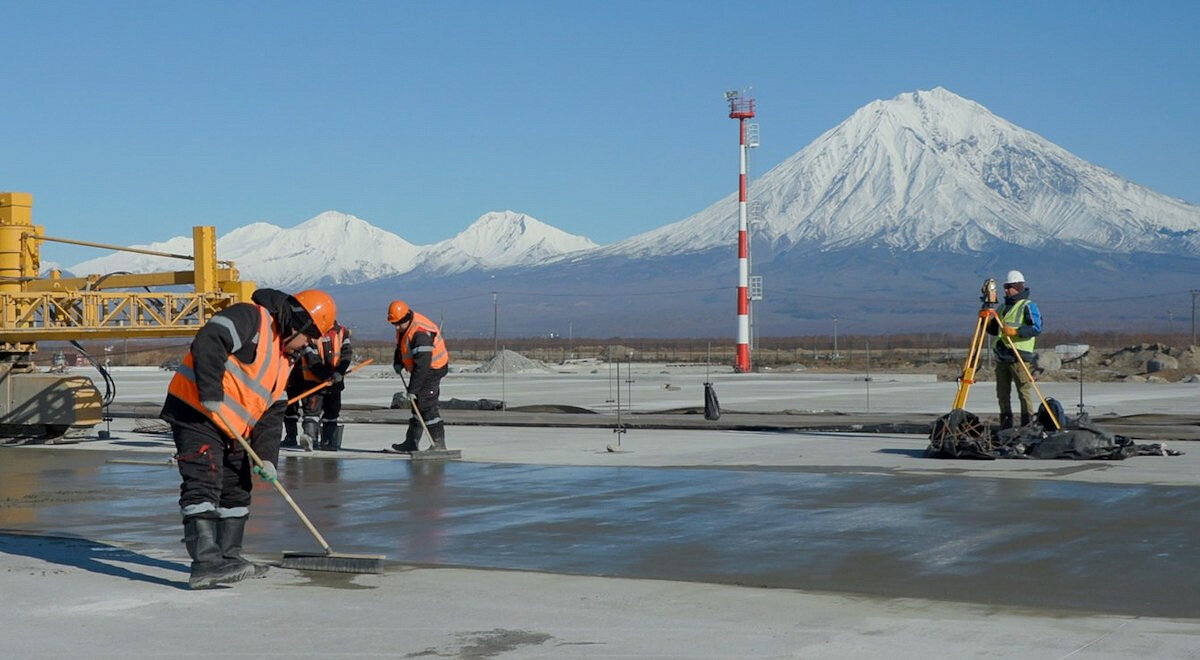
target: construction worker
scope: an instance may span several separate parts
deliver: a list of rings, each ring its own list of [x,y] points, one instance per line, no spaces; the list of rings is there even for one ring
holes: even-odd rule
[[[260,475],[266,479],[275,479],[287,379],[300,352],[333,326],[337,307],[330,296],[319,290],[304,290],[292,296],[273,289],[258,289],[249,303],[237,303],[217,313],[197,333],[186,356],[171,381],[160,417],[171,424],[177,451],[176,458],[182,481],[179,503],[183,520],[185,545],[192,560],[189,587],[197,590],[264,574],[267,567],[247,562],[240,552],[250,506],[252,465],[248,455],[234,439],[234,433],[246,438],[264,463]]]
[[[321,383],[328,382],[327,386],[287,406],[284,418],[284,439],[280,447],[300,447],[297,437],[298,423],[308,441],[313,443],[315,449],[340,450],[343,426],[340,420],[344,374],[349,370],[353,355],[349,329],[335,322],[333,328],[324,334],[315,344],[304,349],[299,364],[300,368],[294,369],[288,383],[287,392],[289,400],[300,395]]]
[[[409,419],[405,442],[391,445],[393,450],[403,452],[416,452],[423,433],[421,422],[429,429],[432,443],[430,449],[445,450],[445,431],[438,407],[441,380],[448,371],[449,355],[439,328],[429,318],[415,312],[404,301],[396,300],[389,304],[387,319],[396,329],[396,345],[393,368],[401,377],[406,370],[410,375],[407,385],[407,393],[415,414]]]
[[[1035,339],[1042,331],[1042,320],[1038,307],[1029,297],[1030,291],[1025,284],[1025,277],[1020,271],[1012,270],[1006,274],[1004,286],[1004,302],[997,311],[1002,327],[994,321],[989,322],[988,334],[998,335],[994,345],[996,385],[1000,411],[1000,429],[1012,428],[1014,420],[1010,397],[1013,382],[1017,384],[1021,415],[1020,420],[1021,427],[1029,424],[1036,409],[1031,372],[1036,366]],[[1017,358],[1018,353],[1024,366]]]

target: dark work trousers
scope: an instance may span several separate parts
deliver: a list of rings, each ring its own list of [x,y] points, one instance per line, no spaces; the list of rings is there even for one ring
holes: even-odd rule
[[[303,418],[316,421],[322,406],[323,395],[329,387],[317,391],[292,404],[287,406],[285,417],[289,419],[299,421]],[[320,383],[293,376],[288,382],[287,395],[290,400]],[[294,370],[294,374],[299,370]]]
[[[425,423],[429,428],[430,434],[436,438],[444,438],[444,424],[441,418],[439,409],[440,383],[446,372],[445,368],[435,371],[433,375],[425,380],[418,389],[409,393],[415,393],[417,397],[416,404],[417,409]],[[409,421],[409,437],[421,438],[421,429],[420,422],[414,414]]]
[[[193,423],[172,423],[172,431],[177,451],[176,460],[182,480],[179,503],[184,517],[215,512],[205,517],[217,517],[216,512],[221,511],[221,517],[229,517],[229,510],[249,507],[251,499],[253,463],[237,441],[227,436],[213,423],[205,419],[199,419]],[[251,430],[249,440],[251,446],[263,461],[277,463],[282,429],[282,418],[286,405],[286,401],[280,401],[270,407]]]
[[[1033,383],[1028,373],[1019,363],[997,361],[995,365],[996,387],[1000,412],[1000,428],[1011,428],[1014,420],[1011,399],[1011,390],[1014,383],[1017,388],[1020,405],[1020,426],[1028,424],[1037,408],[1034,402],[1034,394]]]

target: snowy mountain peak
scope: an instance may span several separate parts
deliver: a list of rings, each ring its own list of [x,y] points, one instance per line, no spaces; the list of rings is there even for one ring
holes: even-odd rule
[[[596,243],[585,237],[573,235],[541,222],[530,216],[512,211],[486,213],[455,237],[432,246],[426,251],[422,264],[423,268],[442,273],[454,273],[476,268],[490,269],[513,266],[537,265],[564,255],[597,247]]]
[[[420,267],[441,272],[459,272],[473,268],[494,268],[542,263],[567,253],[597,246],[590,239],[565,233],[524,214],[509,211],[487,213],[454,238],[428,246],[418,246],[352,215],[329,210],[288,229],[260,221],[235,229],[217,240],[218,257],[234,261],[244,279],[287,290],[334,284],[352,284],[403,274]],[[151,272],[190,269],[189,261],[120,252],[78,264],[69,271],[80,274],[116,272]],[[183,254],[192,254],[192,238],[181,236],[157,243],[132,247]]]
[[[985,251],[1004,243],[1034,248],[1058,244],[1105,252],[1147,252],[1193,254],[1200,248],[1200,207],[1157,194],[1077,157],[1040,136],[999,118],[982,106],[940,87],[873,101],[750,184],[750,203],[761,205],[761,218],[753,229],[757,241],[767,241],[773,250],[831,250],[862,246],[902,250]],[[701,251],[735,244],[738,226],[736,194],[684,220],[609,246],[603,253],[645,256]]]

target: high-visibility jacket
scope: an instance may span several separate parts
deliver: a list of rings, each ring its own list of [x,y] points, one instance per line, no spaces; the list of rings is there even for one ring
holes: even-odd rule
[[[313,350],[315,363],[325,365],[328,373],[332,372],[342,358],[342,348],[348,331],[342,325],[335,325],[331,330],[323,335],[318,341],[316,346]],[[314,365],[305,359],[302,367],[304,379],[315,383],[322,382],[329,377],[323,378],[314,373],[310,368]]]
[[[426,317],[413,311],[413,319],[405,331],[397,330],[397,345],[399,349],[399,356],[404,368],[411,373],[414,367],[414,351],[431,353],[431,369],[437,369],[447,365],[449,360],[449,355],[438,326]],[[415,349],[411,346],[413,337],[420,332],[430,334],[433,346],[420,346]]]
[[[283,350],[282,341],[275,331],[272,317],[265,308],[259,306],[260,314],[256,350],[253,362],[245,364],[230,354],[226,359],[223,380],[224,397],[221,408],[222,415],[233,425],[232,430],[203,406],[195,379],[194,358],[190,350],[168,385],[168,392],[209,418],[226,433],[235,432],[245,437],[270,406],[277,401],[286,399],[286,385],[292,365]]]
[[[1029,299],[1021,299],[1010,305],[1002,308],[997,311],[1005,326],[1019,327],[1024,324],[1024,316],[1026,308],[1029,303]],[[1033,353],[1037,337],[1026,337],[1016,336],[1008,338],[1001,334],[997,337],[996,346],[1000,348],[1007,347],[1010,338],[1015,349],[1024,353]]]

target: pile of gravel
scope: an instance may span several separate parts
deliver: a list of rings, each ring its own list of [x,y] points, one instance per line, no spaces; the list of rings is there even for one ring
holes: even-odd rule
[[[540,360],[532,360],[516,352],[505,349],[491,359],[484,362],[478,367],[470,371],[478,373],[554,373],[553,369]]]

